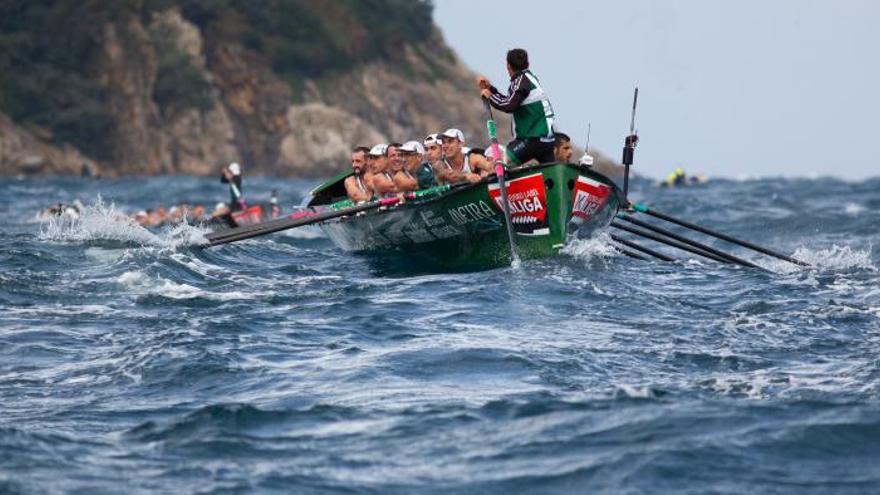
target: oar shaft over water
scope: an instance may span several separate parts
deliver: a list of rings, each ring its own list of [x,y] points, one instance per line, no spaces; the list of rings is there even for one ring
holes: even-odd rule
[[[639,254],[619,246],[611,245],[614,250],[628,257],[642,261],[648,261],[647,258]]]
[[[305,226],[343,216],[348,216],[372,209],[394,205],[400,202],[399,197],[392,197],[336,210],[326,211],[321,213],[301,212],[290,217],[272,220],[257,224],[238,227],[206,235],[209,247],[238,241],[269,234],[284,230]],[[450,191],[465,190],[481,186],[496,179],[495,175],[491,174],[475,183],[467,182],[437,187],[425,190],[405,193],[404,199],[408,201],[415,200],[437,194],[444,194]]]
[[[792,263],[802,266],[812,266],[805,262],[772,250],[768,248],[756,245],[747,241],[741,240],[725,234],[697,225],[650,208],[643,204],[633,204],[633,209],[638,212],[644,213],[676,224],[734,244]]]
[[[655,234],[622,224],[616,221],[612,221],[611,226],[654,241],[663,244],[673,247],[725,264],[730,264],[731,262],[725,259],[677,241],[660,236]]]
[[[614,241],[626,246],[644,253],[661,260],[669,262],[675,261],[675,259],[664,254],[646,247],[640,245],[631,241],[612,234],[610,237]]]
[[[495,171],[498,181],[502,205],[511,253],[512,259],[515,267],[519,261],[518,254],[516,248],[515,239],[511,217],[510,206],[505,178],[504,170],[503,157],[497,139],[496,127],[490,103],[484,97],[483,102],[488,115],[487,128],[493,153],[495,156]]]
[[[360,212],[385,206],[389,206],[397,203],[399,199],[394,197],[347,208],[307,216],[300,218],[288,218],[265,223],[260,226],[250,226],[239,228],[235,228],[215,234],[208,234],[209,246],[214,246],[234,242],[303,226],[343,216],[356,214]]]
[[[647,222],[642,221],[625,214],[622,214],[617,217],[638,226],[650,230],[656,233],[676,240],[717,256],[735,264],[753,268],[762,268],[757,265],[741,258],[735,256],[716,249],[712,247],[701,243],[659,227]]]

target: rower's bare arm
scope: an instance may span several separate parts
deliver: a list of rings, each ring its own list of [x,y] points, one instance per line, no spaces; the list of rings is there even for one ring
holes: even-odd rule
[[[373,182],[373,189],[377,194],[381,194],[394,193],[398,192],[396,187],[393,181],[382,175],[375,175]]]
[[[440,166],[435,166],[434,171],[435,179],[438,184],[444,184],[448,183],[447,169]]]
[[[480,181],[483,177],[479,174],[475,173],[466,173],[465,176],[465,180],[472,183],[476,183]]]
[[[394,184],[398,191],[404,192],[407,191],[413,191],[418,189],[418,185],[416,181],[408,177],[404,173],[399,173],[394,176]]]
[[[348,195],[349,199],[355,202],[367,201],[371,198],[371,194],[368,190],[363,192],[358,186],[355,177],[347,177],[344,183],[347,195]]]
[[[489,159],[483,155],[473,154],[471,157],[471,163],[474,167],[480,177],[485,177],[493,172],[493,166]]]

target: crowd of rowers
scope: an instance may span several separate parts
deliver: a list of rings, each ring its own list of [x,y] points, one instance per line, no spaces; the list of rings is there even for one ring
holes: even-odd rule
[[[413,140],[403,143],[377,144],[370,148],[361,145],[353,149],[351,155],[352,175],[346,178],[344,185],[349,199],[354,202],[365,202],[377,197],[385,197],[440,185],[479,181],[493,172],[495,157],[491,148],[467,148],[462,130],[451,128],[441,133],[430,134],[421,142]],[[554,133],[554,161],[562,163],[570,163],[573,152],[570,137],[563,133]],[[501,153],[505,155],[505,147],[499,146]],[[500,160],[507,161],[503,155]]]

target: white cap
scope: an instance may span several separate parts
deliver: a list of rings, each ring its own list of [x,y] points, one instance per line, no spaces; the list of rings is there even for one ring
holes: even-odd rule
[[[233,162],[228,166],[228,170],[234,175],[239,175],[241,174],[241,170],[240,166],[237,162]]]
[[[500,159],[506,162],[506,146],[498,144],[498,147],[502,156],[497,158],[494,153],[494,146],[490,146],[486,149],[484,154],[487,158],[496,159]]]
[[[441,139],[439,133],[433,133],[426,136],[423,142],[424,146],[437,145],[442,145]]]
[[[228,207],[227,206],[224,202],[218,202],[215,207],[215,211],[218,210]]]
[[[463,133],[461,130],[454,128],[450,128],[442,133],[442,136],[459,139],[458,140],[463,143],[465,142]]]
[[[374,156],[383,156],[387,153],[388,145],[386,144],[378,144],[373,146],[368,154]]]
[[[417,141],[408,141],[401,146],[400,150],[404,152],[423,154],[426,152],[422,144]]]

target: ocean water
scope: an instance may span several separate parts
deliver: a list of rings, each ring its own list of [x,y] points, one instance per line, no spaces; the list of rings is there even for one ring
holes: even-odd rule
[[[215,179],[177,177],[115,180],[45,179],[3,180],[0,216],[0,493],[500,493],[879,493],[880,482],[880,179],[852,183],[833,179],[716,180],[695,188],[667,190],[636,180],[632,196],[656,208],[799,257],[814,266],[803,268],[730,246],[730,251],[768,268],[769,272],[721,265],[681,255],[676,263],[631,260],[609,248],[607,234],[568,246],[560,257],[477,273],[411,273],[378,269],[366,259],[338,251],[319,230],[307,228],[212,249],[197,247],[206,231],[184,225],[152,232],[131,224],[117,213],[183,201],[212,205],[228,195]],[[261,199],[277,186],[284,206],[299,203],[314,181],[254,178],[245,185],[251,198]],[[41,223],[34,218],[38,208],[75,198],[89,205],[80,221]]]

